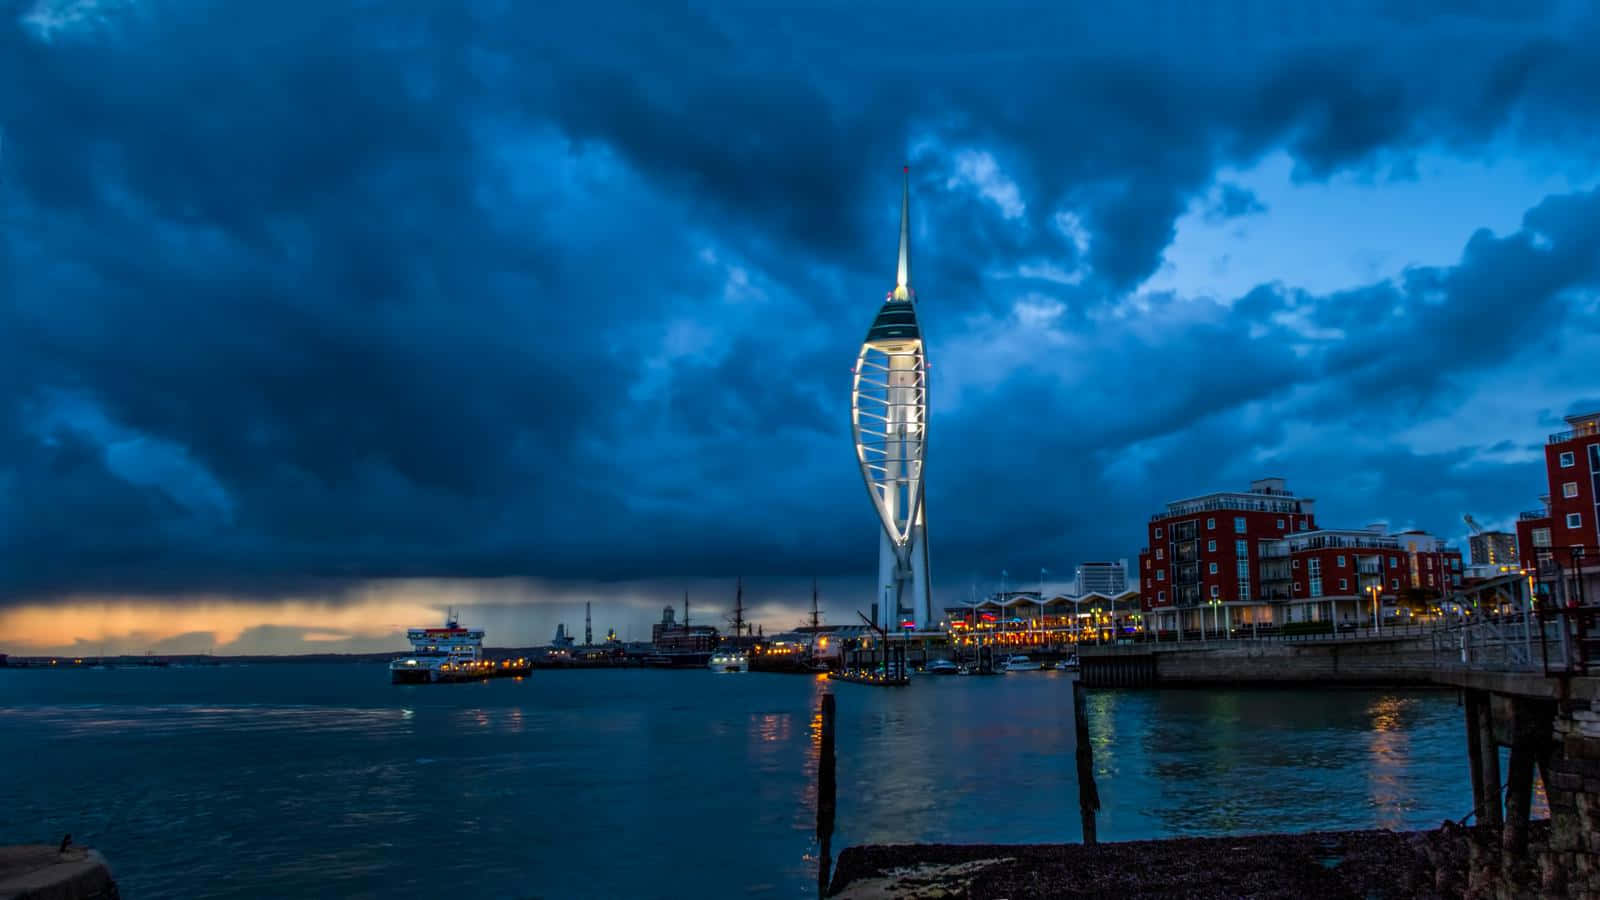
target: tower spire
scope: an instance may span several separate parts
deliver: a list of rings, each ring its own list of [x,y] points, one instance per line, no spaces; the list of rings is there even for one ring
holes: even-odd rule
[[[895,300],[911,300],[910,278],[909,197],[909,166],[903,166],[903,189],[897,276],[897,281],[893,296]]]

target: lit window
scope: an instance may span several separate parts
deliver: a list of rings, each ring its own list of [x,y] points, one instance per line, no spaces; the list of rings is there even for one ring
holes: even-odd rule
[[[1165,580],[1164,576],[1165,574],[1164,570],[1158,570],[1156,573],[1156,579],[1159,581],[1163,581]]]
[[[1562,490],[1562,494],[1564,498],[1574,498],[1578,496],[1578,487],[1576,482],[1564,482]]]
[[[1575,466],[1575,454],[1571,451],[1561,452],[1559,459],[1559,466],[1562,468],[1569,468]]]
[[[1209,540],[1207,544],[1207,552],[1216,552],[1216,540]]]
[[[1218,570],[1218,566],[1216,562],[1211,562],[1209,565],[1209,574],[1217,574]]]
[[[1156,559],[1160,560],[1164,558],[1164,552],[1162,548],[1156,548],[1155,553]]]
[[[1581,527],[1581,513],[1569,513],[1566,517],[1566,526],[1570,529],[1575,529]]]
[[[1246,518],[1241,516],[1239,517],[1235,517],[1234,524],[1234,529],[1236,533],[1246,533]]]
[[[1337,567],[1346,567],[1346,557],[1343,555],[1337,555]]]

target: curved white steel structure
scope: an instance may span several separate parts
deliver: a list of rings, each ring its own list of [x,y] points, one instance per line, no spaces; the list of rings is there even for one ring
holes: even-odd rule
[[[927,365],[915,308],[916,296],[910,285],[908,189],[908,173],[903,188],[897,283],[879,311],[862,346],[855,368],[852,396],[852,431],[860,469],[881,525],[879,575],[878,624],[894,631],[910,620],[917,629],[932,628],[936,620],[931,602],[925,520],[924,470],[927,414]]]

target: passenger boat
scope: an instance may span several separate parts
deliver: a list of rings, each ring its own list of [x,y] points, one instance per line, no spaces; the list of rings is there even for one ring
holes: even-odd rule
[[[1077,671],[1079,667],[1078,657],[1074,654],[1063,659],[1055,664],[1054,669],[1060,671]]]
[[[490,660],[484,657],[482,645],[484,633],[481,629],[470,629],[460,626],[457,616],[451,611],[443,628],[414,628],[408,630],[407,637],[412,645],[412,652],[390,661],[391,684],[437,683],[481,680],[485,678],[527,675],[532,665],[527,659]]]
[[[1042,669],[1042,665],[1025,655],[1013,655],[1007,661],[1004,667],[1004,671],[1008,672],[1029,671],[1038,671]]]
[[[748,657],[743,651],[729,650],[719,650],[713,652],[707,665],[712,671],[727,673],[738,673],[748,671]]]
[[[960,668],[953,662],[947,659],[937,659],[927,664],[924,670],[927,674],[936,675],[954,675],[959,674]]]

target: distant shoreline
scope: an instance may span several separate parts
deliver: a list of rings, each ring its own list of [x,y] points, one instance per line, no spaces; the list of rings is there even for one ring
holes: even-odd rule
[[[406,652],[402,647],[389,651],[361,653],[259,654],[222,655],[203,654],[78,656],[69,654],[50,654],[25,656],[0,654],[0,668],[79,669],[102,665],[111,667],[201,666],[230,664],[369,663],[386,662]],[[542,648],[484,648],[485,655],[495,658],[520,655],[527,656]]]

